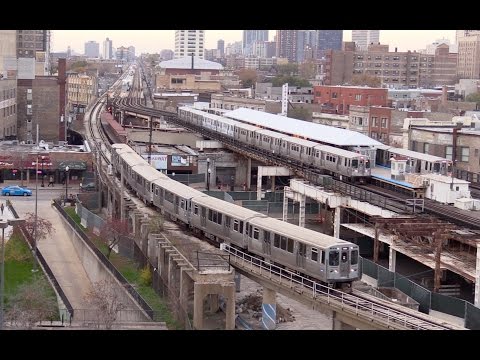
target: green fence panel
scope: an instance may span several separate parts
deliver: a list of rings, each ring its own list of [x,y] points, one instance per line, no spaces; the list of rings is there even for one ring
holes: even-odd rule
[[[466,301],[465,314],[465,327],[472,330],[480,330],[480,309],[471,304],[467,302]]]
[[[428,314],[429,312],[431,301],[431,292],[428,290],[424,288],[419,285],[412,282],[411,289],[411,295],[408,295],[412,298],[419,303],[419,311]]]
[[[376,279],[378,278],[378,265],[368,259],[362,258],[362,273]]]
[[[395,287],[404,293],[409,296],[411,296],[413,283],[408,279],[407,278],[396,273],[395,276]]]
[[[465,301],[461,299],[457,298],[436,293],[432,293],[431,302],[431,309],[445,313],[455,316],[463,318],[465,317]]]
[[[378,266],[378,277],[377,286],[380,287],[394,287],[395,283],[394,278],[395,274],[387,269],[381,266]]]

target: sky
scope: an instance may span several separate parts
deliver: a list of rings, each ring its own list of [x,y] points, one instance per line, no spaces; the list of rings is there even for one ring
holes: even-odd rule
[[[174,49],[174,30],[52,30],[52,48],[54,52],[66,51],[68,46],[77,53],[84,53],[84,43],[91,40],[96,41],[101,45],[107,36],[113,41],[113,47],[126,46],[135,46],[137,55],[144,52],[153,53],[157,53],[163,49]],[[452,44],[455,40],[455,30],[380,30],[380,42],[383,44],[389,44],[392,52],[396,46],[398,51],[415,50],[423,49],[428,44],[440,38],[448,38]],[[208,49],[216,48],[217,40],[221,39],[225,40],[225,46],[229,43],[242,40],[242,30],[205,30],[205,48]],[[351,30],[344,30],[343,39],[345,42],[351,40]],[[269,40],[272,41],[275,34],[275,30],[269,30]]]

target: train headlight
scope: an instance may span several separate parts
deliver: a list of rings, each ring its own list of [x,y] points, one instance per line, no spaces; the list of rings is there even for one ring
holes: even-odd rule
[[[338,273],[338,270],[334,270],[334,273]]]

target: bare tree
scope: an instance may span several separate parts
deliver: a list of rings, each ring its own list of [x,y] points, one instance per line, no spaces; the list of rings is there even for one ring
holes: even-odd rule
[[[129,236],[130,234],[129,228],[127,220],[122,220],[114,218],[108,218],[102,227],[100,233],[100,237],[107,246],[108,250],[107,254],[107,258],[109,258],[113,249],[119,242],[122,236]]]
[[[111,329],[117,318],[119,312],[126,308],[126,306],[121,300],[119,292],[112,281],[104,280],[92,284],[94,285],[91,291],[87,293],[85,300],[87,304],[98,311],[98,314],[97,318],[100,324],[104,325],[107,330]]]
[[[38,241],[52,235],[55,231],[52,223],[48,220],[38,216],[35,222],[35,213],[28,212],[25,216],[25,223],[24,225],[27,232],[32,238],[34,237],[35,227],[36,223],[36,240]]]
[[[30,329],[37,323],[41,321],[50,321],[58,312],[58,308],[56,298],[52,296],[49,290],[50,284],[42,277],[37,277],[31,282],[23,284],[18,287],[15,295],[9,297],[9,304],[11,304],[6,314],[6,319],[10,321],[12,325]]]
[[[164,229],[164,220],[163,216],[159,215],[155,216],[150,217],[148,225],[148,229],[149,233],[156,234],[161,233]]]

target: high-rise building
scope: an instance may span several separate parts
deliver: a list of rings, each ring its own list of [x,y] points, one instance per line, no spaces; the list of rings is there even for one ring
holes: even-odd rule
[[[102,55],[103,59],[112,59],[113,57],[112,40],[111,40],[107,37],[105,41],[103,43],[102,51]]]
[[[458,44],[460,38],[468,36],[480,35],[480,30],[456,30],[456,44]]]
[[[480,35],[468,35],[470,36],[465,36],[458,39],[458,63],[457,72],[459,78],[466,79],[480,79]]]
[[[217,41],[217,48],[220,52],[220,56],[223,57],[225,52],[225,44],[223,39],[221,39]]]
[[[23,60],[19,60],[19,66],[25,69],[26,67],[30,68],[30,63],[34,63],[33,68],[33,75],[49,75],[50,69],[50,64],[49,60],[50,54],[50,38],[51,34],[50,30],[17,30],[17,58]],[[23,72],[26,73],[30,73],[30,69]],[[36,59],[34,60],[27,60],[29,59]]]
[[[0,30],[0,80],[10,78],[16,78],[17,64],[16,60],[17,56],[16,47],[17,39],[16,30]]]
[[[259,42],[268,41],[268,30],[244,30],[243,33],[243,51],[244,55],[252,55],[252,46],[255,41]]]
[[[133,61],[135,58],[135,47],[133,46],[129,46],[128,49],[130,61]]]
[[[341,50],[342,46],[343,34],[343,30],[317,30],[316,39],[316,57],[320,59],[325,56],[325,50]]]
[[[168,49],[164,49],[160,51],[160,60],[164,60],[164,61],[173,59],[174,55],[174,52],[172,50]]]
[[[287,58],[291,62],[295,62],[297,59],[297,30],[277,30],[276,43],[276,53],[277,57],[283,58]]]
[[[95,41],[89,41],[85,43],[85,52],[84,50],[85,56],[87,56],[89,58],[98,58],[99,56],[99,43],[98,43]]]
[[[180,58],[193,55],[202,59],[204,58],[204,30],[175,30],[175,58]]]
[[[356,43],[357,50],[362,51],[366,51],[369,44],[373,43],[375,44],[379,44],[380,30],[352,30],[352,41]]]

